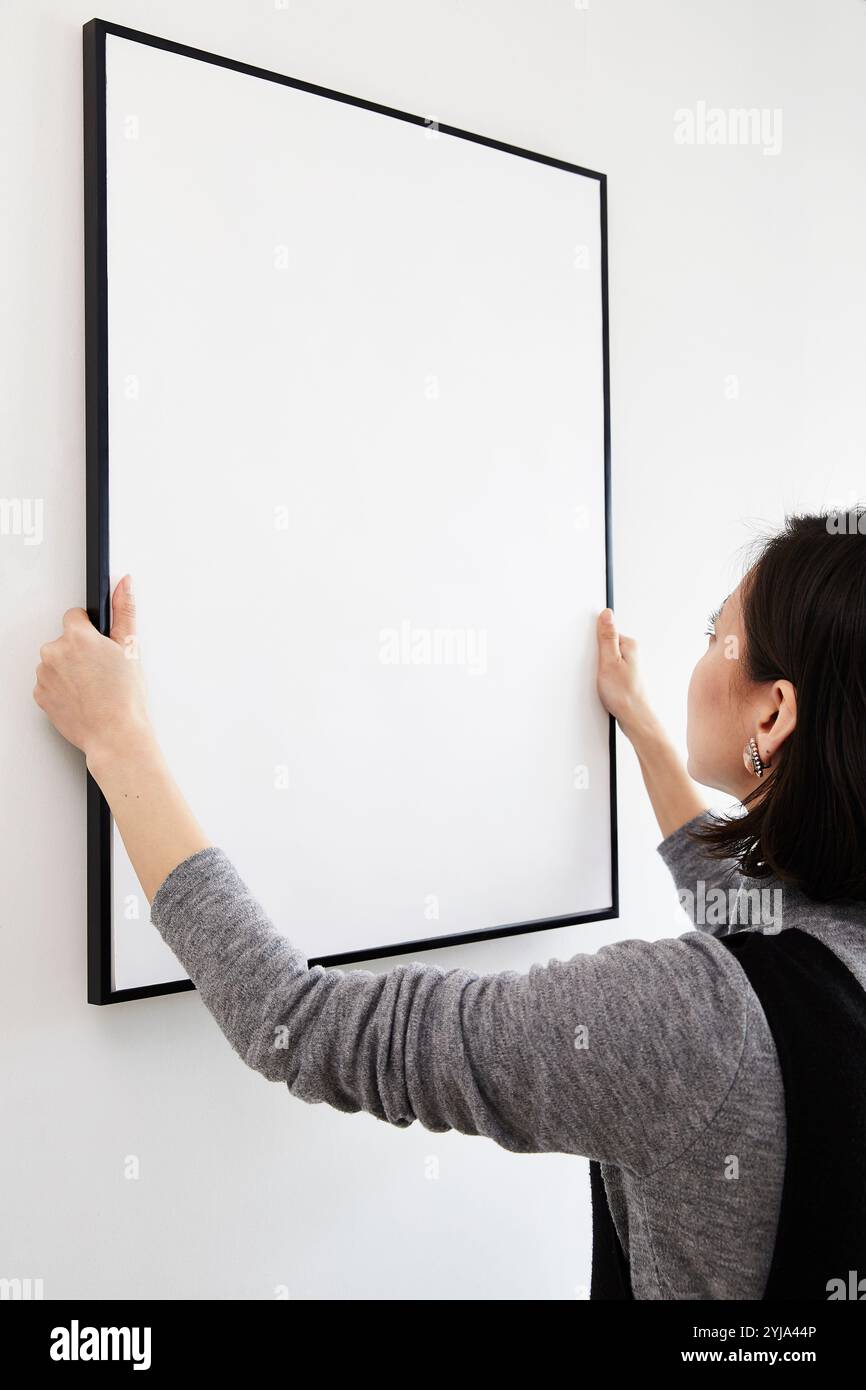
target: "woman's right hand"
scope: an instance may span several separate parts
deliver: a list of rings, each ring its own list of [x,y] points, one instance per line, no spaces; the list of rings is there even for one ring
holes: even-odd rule
[[[97,631],[83,609],[71,609],[64,615],[62,636],[40,648],[41,660],[33,693],[35,700],[64,738],[84,752],[90,766],[104,752],[109,753],[150,730],[135,629],[135,605],[128,575],[117,585],[112,602],[112,629],[108,638]]]
[[[103,793],[149,903],[174,867],[210,844],[184,800],[163,757],[149,721],[136,635],[134,598],[128,576],[114,589],[111,634],[104,637],[90,622],[84,609],[70,609],[64,617],[62,636],[42,647],[34,698],[60,733],[86,755],[88,769]]]
[[[617,721],[623,733],[632,741],[644,729],[653,726],[654,717],[645,693],[637,657],[637,643],[633,638],[619,635],[613,611],[607,607],[599,616],[597,622],[598,655],[597,690],[604,707]]]

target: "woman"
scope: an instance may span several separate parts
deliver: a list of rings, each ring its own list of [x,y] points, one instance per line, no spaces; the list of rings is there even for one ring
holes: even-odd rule
[[[864,1168],[866,1149],[866,756],[866,539],[855,529],[838,535],[825,515],[793,519],[767,546],[709,624],[708,645],[691,678],[688,706],[688,772],[654,717],[640,681],[634,641],[619,635],[610,609],[598,619],[598,692],[636,752],[664,840],[658,848],[698,929],[669,940],[629,940],[529,970],[485,975],[413,962],[383,974],[315,968],[274,928],[225,855],[208,841],[172,780],[147,717],[134,636],[134,603],[128,578],[115,591],[110,639],[99,635],[80,608],[65,614],[63,636],[42,648],[34,698],[62,734],[81,750],[113,813],[159,929],[230,1042],[248,1065],[303,1099],[405,1125],[487,1136],[513,1152],[560,1152],[590,1157],[594,1217],[592,1297],[658,1299],[846,1298],[866,1271]],[[689,776],[741,799],[746,813],[734,820],[710,817]]]

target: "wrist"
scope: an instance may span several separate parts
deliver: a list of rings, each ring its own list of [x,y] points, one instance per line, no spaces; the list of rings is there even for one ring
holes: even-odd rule
[[[131,762],[150,760],[159,755],[159,748],[153,729],[147,720],[131,719],[103,732],[85,751],[88,772],[100,785],[116,769]]]
[[[641,747],[657,746],[668,741],[666,733],[657,717],[649,707],[643,706],[630,712],[618,721],[620,729],[638,752]]]

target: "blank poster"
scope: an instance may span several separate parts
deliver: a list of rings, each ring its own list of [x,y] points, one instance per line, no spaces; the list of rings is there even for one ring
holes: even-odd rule
[[[595,693],[595,618],[610,598],[602,177],[550,159],[95,21],[85,29],[87,115],[89,606],[105,631],[108,587],[128,570],[134,577],[152,717],[171,766],[207,833],[226,853],[275,922],[314,962],[341,963],[415,951],[460,939],[616,915],[612,726]],[[91,999],[99,1003],[185,985],[184,972],[160,939],[122,843],[91,788]]]

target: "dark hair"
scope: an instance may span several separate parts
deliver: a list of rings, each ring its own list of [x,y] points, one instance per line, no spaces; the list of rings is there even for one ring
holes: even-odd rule
[[[782,531],[765,542],[744,578],[740,589],[744,640],[738,678],[741,683],[790,680],[796,691],[797,722],[775,765],[742,802],[746,812],[733,818],[712,815],[688,832],[714,858],[735,858],[743,874],[760,878],[775,874],[816,901],[866,900],[866,508],[789,517]]]

